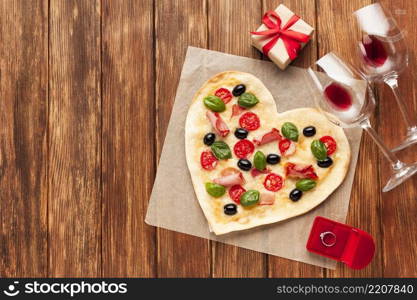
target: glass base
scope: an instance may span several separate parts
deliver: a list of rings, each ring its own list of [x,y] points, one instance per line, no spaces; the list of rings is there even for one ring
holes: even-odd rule
[[[408,179],[412,176],[417,173],[417,163],[413,163],[415,164],[408,165],[404,165],[400,168],[394,171],[394,173],[389,180],[385,186],[382,190],[383,192],[387,192],[393,189]]]
[[[401,150],[413,144],[417,143],[417,126],[412,126],[414,127],[408,128],[407,137],[400,145],[392,149],[391,151],[394,152]]]

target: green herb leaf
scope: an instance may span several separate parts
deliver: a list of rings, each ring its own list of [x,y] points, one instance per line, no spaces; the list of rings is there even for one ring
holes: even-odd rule
[[[316,182],[314,180],[310,179],[302,179],[296,182],[296,188],[302,191],[307,191],[312,189],[316,186]]]
[[[215,183],[209,182],[208,181],[205,185],[206,190],[208,194],[212,196],[217,198],[222,196],[225,194],[226,190],[224,186]]]
[[[217,159],[222,160],[232,158],[232,156],[231,151],[229,147],[225,142],[221,141],[216,141],[211,145],[211,149]]]
[[[243,94],[239,96],[238,103],[239,106],[246,108],[250,108],[256,105],[259,101],[256,96],[251,93],[243,93]]]
[[[216,96],[211,95],[206,97],[203,99],[205,106],[209,109],[215,112],[221,112],[225,111],[226,107],[224,102],[218,97]]]
[[[299,135],[297,127],[292,123],[290,122],[285,122],[282,126],[281,130],[283,135],[288,139],[297,142],[298,140]]]
[[[260,171],[264,170],[266,167],[266,157],[262,151],[257,151],[254,156],[254,164],[255,168],[259,170]]]
[[[259,201],[260,194],[259,193],[257,190],[248,190],[248,191],[242,194],[240,198],[240,202],[242,206],[250,206],[258,203]]]
[[[327,155],[327,148],[326,148],[324,143],[319,140],[314,140],[311,144],[311,150],[316,159],[320,161],[326,159]]]

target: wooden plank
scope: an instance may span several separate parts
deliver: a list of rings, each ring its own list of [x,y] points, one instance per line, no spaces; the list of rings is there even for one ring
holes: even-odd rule
[[[236,0],[225,1],[219,0],[208,1],[208,20],[209,40],[208,44],[210,49],[243,56],[260,58],[261,54],[254,48],[250,46],[250,36],[249,32],[256,29],[261,18],[262,3],[260,1],[244,0],[246,1]],[[266,255],[261,253],[217,242],[212,242],[212,273],[213,277],[262,277],[266,275]]]
[[[378,179],[378,171],[375,167],[378,163],[378,151],[376,146],[368,135],[364,133],[362,140],[355,176],[348,214],[346,223],[365,230],[376,238],[376,243],[377,251],[371,265],[364,269],[357,271],[348,268],[340,263],[335,271],[326,271],[326,277],[365,277],[382,276],[381,229],[380,216],[381,202],[380,193],[381,189]],[[349,20],[354,11],[372,2],[371,0],[340,1],[334,0],[319,0],[317,4],[319,57],[331,51],[336,51],[339,55],[345,59],[352,59],[352,53],[356,53],[355,48],[355,41],[358,37],[358,32],[353,25],[353,19]],[[377,128],[378,123],[374,117],[371,121],[374,127]]]
[[[384,258],[383,263],[385,277],[417,277],[417,237],[416,233],[417,223],[417,189],[417,177],[415,176],[392,191],[382,195],[382,206],[383,250]],[[408,111],[416,125],[417,99],[417,83],[415,72],[417,64],[413,50],[417,48],[417,31],[415,13],[417,9],[417,1],[386,0],[382,2],[388,10],[392,12],[400,27],[406,31],[406,42],[410,53],[409,66],[399,77],[399,86],[402,100],[404,101]],[[380,85],[380,97],[379,102],[381,126],[379,132],[390,147],[396,146],[404,136],[405,126],[391,91],[387,86]],[[415,145],[398,153],[401,160],[411,163],[417,161],[417,153]],[[384,157],[380,156],[381,187],[386,184],[390,171],[390,167]]]
[[[187,46],[206,47],[207,41],[206,0],[191,1],[181,0],[174,1],[164,0],[155,2],[155,37],[156,71],[155,97],[156,101],[156,152],[159,159],[174,99]],[[208,240],[203,239],[162,229],[157,230],[158,255],[157,260],[159,277],[210,277],[210,244]]]
[[[49,275],[53,276],[80,277],[101,276],[101,196],[100,187],[101,165],[101,141],[100,56],[100,1],[50,1],[50,76],[49,149],[49,241],[50,245],[49,258]]]
[[[0,6],[0,88],[0,225],[0,277],[47,277],[47,132],[48,88],[48,1],[1,1]]]
[[[103,257],[103,277],[155,277],[155,229],[145,224],[144,219],[155,173],[155,145],[151,137],[155,136],[154,68],[153,35],[153,4],[152,0],[142,1],[128,1],[118,2],[107,0],[102,3],[102,11],[103,75],[102,79],[103,139],[102,179],[103,201],[103,239],[102,243]]]
[[[292,261],[279,257],[269,256],[269,260],[268,264],[269,268],[268,277],[323,277],[323,272],[322,268],[299,262]],[[285,5],[313,27],[317,30],[315,1],[307,0],[299,0],[295,1],[291,0],[282,1],[276,0],[264,0],[264,11],[273,10],[281,3]],[[294,66],[303,67],[305,68],[310,66],[317,58],[317,35],[315,34],[311,40],[300,53],[298,58],[291,64]]]

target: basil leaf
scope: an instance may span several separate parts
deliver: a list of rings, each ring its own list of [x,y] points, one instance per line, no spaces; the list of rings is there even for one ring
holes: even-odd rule
[[[254,190],[248,190],[248,191],[242,194],[240,198],[240,202],[242,206],[250,206],[258,203],[260,195],[258,191]]]
[[[312,189],[316,186],[316,182],[314,180],[310,179],[302,179],[296,182],[296,188],[302,191],[307,191]]]
[[[291,140],[297,142],[298,140],[299,135],[297,127],[292,123],[290,122],[285,122],[282,126],[281,130],[283,134],[286,138]]]
[[[238,97],[238,105],[245,108],[250,108],[256,105],[259,101],[256,96],[251,93],[244,93]]]
[[[324,143],[319,140],[314,140],[311,144],[311,150],[313,154],[317,160],[321,161],[327,158],[327,148],[326,148]]]
[[[215,112],[221,112],[225,111],[226,107],[224,102],[218,97],[216,96],[211,95],[206,97],[205,97],[203,101],[204,101],[204,105],[209,109]]]
[[[266,158],[263,152],[261,151],[257,151],[254,156],[254,162],[255,168],[259,170],[260,171],[264,170],[266,167]]]
[[[208,181],[205,185],[206,190],[208,194],[212,196],[217,198],[222,196],[225,194],[226,190],[224,186],[215,183],[209,182]]]
[[[231,151],[229,147],[225,142],[221,141],[216,141],[211,145],[211,149],[218,160],[233,158],[232,157]]]

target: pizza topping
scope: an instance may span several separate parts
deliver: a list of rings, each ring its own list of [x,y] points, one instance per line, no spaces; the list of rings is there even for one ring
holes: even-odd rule
[[[307,137],[311,137],[315,135],[316,133],[316,128],[313,126],[308,126],[303,129],[303,135]]]
[[[283,186],[284,181],[282,177],[280,175],[273,173],[269,173],[271,174],[267,175],[263,183],[265,188],[270,191],[275,192],[279,191]]]
[[[220,173],[221,176],[225,176],[233,174],[240,173],[240,171],[235,168],[231,167],[226,167],[228,168],[223,169]]]
[[[210,150],[207,150],[202,152],[200,158],[201,166],[206,170],[212,170],[217,166],[218,160]]]
[[[281,159],[281,157],[277,154],[268,154],[266,160],[268,164],[274,165],[279,163]]]
[[[235,203],[240,204],[240,198],[242,194],[246,192],[246,190],[240,185],[235,185],[231,187],[230,187],[229,191],[229,195],[230,197]]]
[[[252,163],[247,159],[239,159],[238,163],[237,164],[240,169],[245,171],[249,171],[252,167]]]
[[[302,197],[303,193],[301,190],[297,189],[294,189],[290,192],[289,197],[290,199],[295,202],[299,200]]]
[[[207,133],[204,137],[203,141],[205,145],[208,145],[209,146],[213,144],[216,138],[215,134],[213,133]]]
[[[281,130],[283,135],[288,139],[293,141],[297,142],[298,140],[299,135],[297,127],[292,123],[290,122],[285,122],[282,126]]]
[[[224,88],[219,88],[221,89],[216,90],[215,95],[216,96],[220,98],[226,105],[232,98],[233,97],[231,93],[228,89]]]
[[[210,110],[214,112],[221,112],[225,111],[226,107],[224,102],[218,97],[216,96],[211,95],[206,97],[205,97],[203,101],[205,106]]]
[[[249,190],[241,195],[240,200],[241,205],[247,207],[247,206],[251,206],[256,204],[259,202],[259,198],[260,196],[259,191],[255,190]]]
[[[224,207],[224,213],[227,215],[235,215],[237,212],[237,205],[233,203],[229,203],[231,204],[226,204]]]
[[[262,174],[267,174],[271,172],[271,170],[267,168],[261,171],[255,168],[254,167],[251,171],[251,175],[252,177],[256,177]]]
[[[252,142],[246,139],[244,139],[237,142],[234,147],[234,151],[235,155],[239,158],[245,158],[249,155],[254,152],[255,147]]]
[[[239,96],[238,101],[239,106],[246,108],[250,108],[256,105],[259,101],[256,96],[251,93],[243,93],[243,94]]]
[[[317,182],[311,179],[301,179],[296,182],[296,188],[304,192],[312,189],[316,186]]]
[[[312,165],[297,164],[289,162],[285,164],[285,172],[287,177],[298,178],[303,179],[301,178],[305,178],[314,179],[312,180],[318,179],[318,177]]]
[[[240,173],[235,173],[221,177],[214,179],[214,183],[224,186],[229,187],[235,185],[239,185],[244,184],[245,181],[243,176],[242,173],[238,172]]]
[[[252,131],[258,129],[260,126],[260,122],[259,118],[255,113],[251,112],[247,112],[241,116],[239,120],[239,123],[241,127],[250,131]]]
[[[242,84],[239,84],[234,87],[232,92],[233,96],[237,97],[243,94],[246,90],[246,86]]]
[[[295,153],[296,147],[295,143],[288,139],[282,139],[278,144],[281,155],[286,157],[290,156]]]
[[[264,170],[266,167],[266,158],[263,152],[261,151],[257,151],[254,156],[254,164],[255,168],[259,170],[260,171]]]
[[[218,134],[223,137],[226,137],[230,131],[227,125],[223,120],[219,114],[217,112],[207,111],[206,115],[213,127]]]
[[[254,139],[254,143],[258,146],[259,146],[275,141],[279,141],[283,138],[282,137],[278,129],[273,128],[271,131],[263,135],[261,139],[260,140]]]
[[[326,168],[330,167],[333,163],[333,160],[329,157],[328,157],[325,159],[317,162],[318,166],[322,168]]]
[[[236,138],[241,139],[246,139],[248,135],[248,131],[246,129],[240,128],[238,128],[236,129],[234,134]]]
[[[226,190],[224,186],[215,183],[209,182],[208,181],[205,185],[206,190],[208,194],[216,198],[220,197],[224,195]]]
[[[211,145],[211,149],[217,159],[222,160],[232,158],[232,156],[231,151],[229,147],[225,142],[221,141],[216,141]]]
[[[238,116],[246,110],[245,108],[241,107],[237,104],[233,104],[232,109],[232,113],[231,118],[235,117],[233,116]]]
[[[311,150],[315,158],[320,161],[326,159],[327,155],[327,149],[322,141],[318,140],[314,140],[311,144]]]
[[[327,155],[329,156],[333,154],[336,150],[337,146],[337,144],[333,137],[329,136],[324,136],[320,138],[320,141],[323,142],[327,150]]]
[[[275,201],[275,194],[271,192],[263,192],[262,194],[261,192],[260,198],[259,205],[273,205]]]

